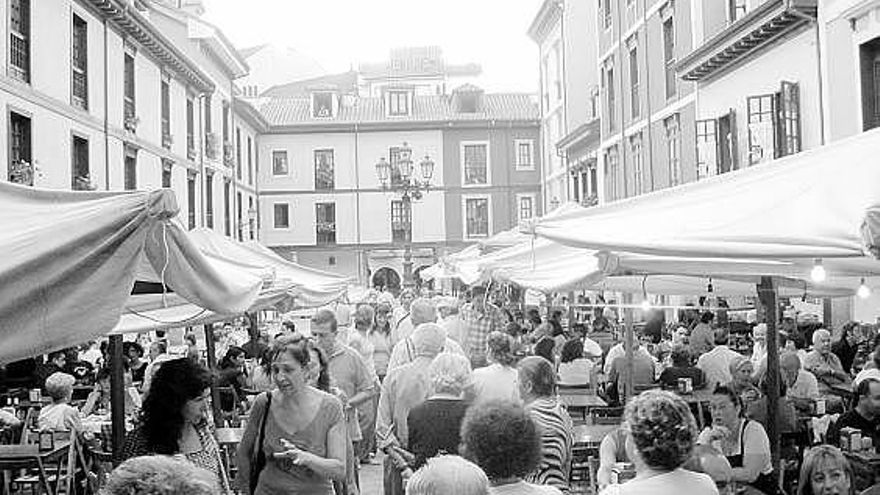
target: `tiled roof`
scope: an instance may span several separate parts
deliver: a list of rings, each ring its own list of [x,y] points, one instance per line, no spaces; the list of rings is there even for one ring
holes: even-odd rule
[[[278,126],[299,126],[394,123],[398,122],[419,123],[457,121],[461,122],[498,121],[519,121],[538,120],[541,112],[532,94],[518,93],[483,94],[478,112],[464,113],[457,111],[451,95],[418,95],[414,97],[413,110],[409,116],[399,116],[389,117],[385,115],[382,98],[374,97],[340,98],[340,107],[336,116],[329,118],[315,118],[310,115],[310,99],[306,97],[282,98],[263,98],[257,105],[260,112],[266,119],[271,127]]]

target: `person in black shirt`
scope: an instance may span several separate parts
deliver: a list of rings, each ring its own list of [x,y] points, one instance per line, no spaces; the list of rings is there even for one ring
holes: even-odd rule
[[[832,344],[831,351],[839,358],[844,371],[849,373],[851,369],[858,350],[858,342],[859,338],[857,330],[857,323],[850,322],[843,326],[840,338]]]
[[[840,442],[840,430],[847,427],[851,427],[861,430],[863,436],[873,437],[873,445],[880,443],[880,381],[873,378],[867,378],[860,382],[856,388],[857,404],[854,409],[841,415],[837,421],[830,426],[827,435],[827,442],[839,446]]]
[[[669,389],[674,390],[678,388],[678,378],[690,378],[692,382],[692,389],[702,389],[705,385],[705,377],[703,371],[693,365],[691,355],[687,348],[682,346],[678,346],[671,351],[672,367],[663,370],[659,378],[659,382],[664,389]]]

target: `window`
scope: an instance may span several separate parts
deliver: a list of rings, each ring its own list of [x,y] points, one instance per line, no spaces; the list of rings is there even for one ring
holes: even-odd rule
[[[468,198],[465,200],[466,222],[465,236],[468,238],[479,237],[487,237],[489,234],[489,202],[488,198]]]
[[[675,51],[675,35],[673,23],[673,18],[669,17],[663,23],[663,41],[665,72],[665,80],[666,90],[665,94],[668,99],[676,95]]]
[[[187,158],[191,160],[195,160],[196,150],[194,135],[194,103],[191,97],[186,99],[186,134]]]
[[[603,26],[606,30],[611,27],[612,21],[611,0],[600,0],[602,8],[603,14]]]
[[[637,47],[633,46],[629,51],[630,75],[631,118],[635,119],[639,117],[640,113],[639,82],[638,51]]]
[[[337,243],[336,242],[335,203],[316,203],[316,241],[318,245],[329,245]]]
[[[606,63],[605,72],[605,76],[603,79],[605,89],[607,114],[608,128],[609,130],[613,130],[616,126],[615,119],[616,114],[615,101],[614,73],[612,60],[610,60]]]
[[[130,147],[126,147],[124,151],[124,190],[133,190],[137,189],[137,149]]]
[[[516,170],[534,170],[534,141],[529,139],[515,139],[516,155]]]
[[[289,206],[287,203],[273,205],[274,215],[274,221],[273,225],[275,229],[286,229],[290,227],[289,220]]]
[[[71,66],[72,68],[71,79],[72,104],[84,110],[88,110],[88,86],[87,82],[88,78],[87,57],[87,23],[81,18],[74,14],[72,25],[72,57]]]
[[[124,116],[126,129],[133,130],[136,125],[132,125],[136,118],[135,81],[135,60],[133,55],[126,53],[124,56]]]
[[[331,149],[314,150],[315,180],[315,190],[334,190],[334,151]]]
[[[748,155],[750,164],[755,164],[792,154],[801,151],[799,96],[798,83],[782,81],[780,91],[774,93],[747,97],[747,113],[749,145]]]
[[[172,175],[173,167],[172,162],[163,159],[162,164],[162,172],[161,183],[163,188],[172,188]]]
[[[728,12],[730,23],[735,22],[744,16],[747,12],[747,4],[746,0],[728,0]]]
[[[563,75],[562,64],[563,62],[560,42],[556,42],[553,46],[555,63],[556,63],[554,78],[554,84],[556,99],[558,101],[562,99],[562,79]]]
[[[396,200],[391,201],[391,215],[392,237],[392,242],[407,242],[411,240],[411,205],[408,201]]]
[[[669,182],[670,186],[675,186],[682,183],[681,168],[681,141],[679,115],[675,114],[664,119],[664,124],[666,140],[667,161],[669,169]]]
[[[251,212],[257,213],[254,207],[254,199],[251,195],[248,198],[248,203],[249,207],[248,212],[248,220],[249,240],[255,240],[255,226],[256,218],[253,216],[251,216]]]
[[[231,187],[231,181],[228,179],[224,179],[223,198],[224,220],[224,234],[227,236],[231,235],[231,207],[230,203],[231,193],[230,195]]]
[[[242,194],[240,191],[236,196],[237,201],[236,204],[237,216],[237,220],[238,240],[243,242],[243,224],[242,220],[243,216],[243,205]]]
[[[9,0],[9,28],[10,36],[9,43],[10,51],[8,72],[9,76],[24,82],[30,82],[30,0]]]
[[[248,135],[247,140],[247,153],[248,175],[248,184],[253,186],[253,148],[252,137]]]
[[[281,176],[288,175],[289,171],[287,151],[272,151],[272,160],[273,166],[272,170],[274,176]]]
[[[87,139],[79,136],[73,136],[72,141],[72,163],[71,184],[72,190],[89,190],[91,185],[90,178],[89,153],[89,143]]]
[[[717,135],[717,129],[718,125],[716,119],[706,119],[696,121],[697,181],[718,174],[717,155],[718,142]]]
[[[213,191],[213,184],[214,174],[208,170],[205,175],[205,192],[206,214],[206,227],[213,229],[214,224]]]
[[[620,180],[619,157],[617,144],[606,149],[604,158],[605,162],[606,188],[606,192],[609,200],[613,201],[620,198],[619,190],[620,186]]]
[[[33,185],[34,175],[34,168],[32,158],[31,119],[23,115],[14,112],[10,112],[9,117],[9,141],[10,151],[7,177],[8,175],[8,181],[26,185]]]
[[[639,132],[629,138],[630,154],[630,158],[632,166],[634,180],[633,181],[634,194],[638,195],[646,192],[644,181],[644,172],[642,146],[642,133]]]
[[[862,114],[863,130],[868,130],[880,126],[880,38],[876,38],[860,46],[860,62],[862,105]]]
[[[487,143],[462,143],[463,185],[488,185],[488,168]]]
[[[171,106],[170,97],[170,86],[168,80],[163,80],[161,83],[161,134],[162,146],[169,150],[172,144],[171,137],[171,133],[170,110]]]
[[[187,194],[188,216],[188,229],[191,230],[196,227],[196,216],[197,212],[196,207],[196,174],[193,172],[188,172],[187,179]]]
[[[204,130],[206,135],[211,133],[213,128],[212,123],[212,94],[206,94],[204,98],[204,115],[205,119],[204,126]]]
[[[409,93],[406,91],[389,91],[388,95],[389,107],[389,116],[405,116],[409,115]]]
[[[328,118],[333,116],[333,93],[312,93],[312,116],[315,118]]]
[[[236,164],[236,176],[238,180],[242,180],[242,162],[241,155],[242,157],[241,144],[241,133],[240,128],[236,128],[235,133],[235,142]]]
[[[229,133],[229,106],[227,102],[223,100],[222,105],[222,138],[224,146],[231,143]]]
[[[530,219],[535,216],[534,206],[535,200],[535,195],[517,195],[517,202],[518,220],[522,221]]]

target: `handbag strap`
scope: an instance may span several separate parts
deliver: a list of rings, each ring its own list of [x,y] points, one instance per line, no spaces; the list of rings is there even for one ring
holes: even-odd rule
[[[265,433],[265,429],[266,423],[270,408],[272,398],[271,391],[267,391],[266,394],[267,399],[265,407],[262,415],[257,445],[257,449],[262,450]]]

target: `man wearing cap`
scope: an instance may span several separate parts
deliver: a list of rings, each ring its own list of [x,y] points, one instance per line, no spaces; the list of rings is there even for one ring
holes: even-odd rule
[[[487,365],[487,347],[488,335],[494,331],[505,332],[504,320],[500,312],[496,307],[486,300],[486,289],[482,286],[474,286],[471,290],[472,301],[461,310],[462,321],[464,321],[465,351],[471,362],[473,370]]]
[[[387,453],[395,452],[394,447],[406,449],[408,445],[408,434],[407,417],[411,409],[428,398],[430,390],[429,364],[442,351],[446,339],[444,330],[436,323],[422,323],[416,327],[411,337],[416,356],[412,362],[390,370],[381,387],[376,430],[378,447]],[[400,495],[404,493],[400,472],[390,455],[386,455],[384,462],[384,494],[389,495]]]

